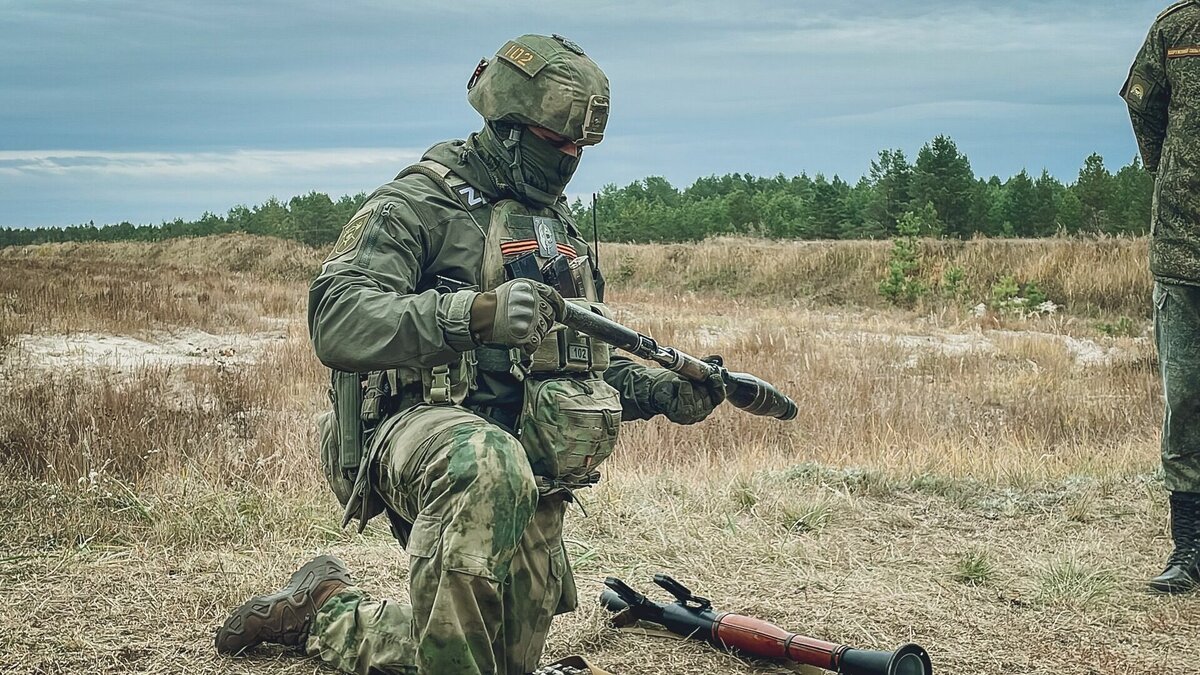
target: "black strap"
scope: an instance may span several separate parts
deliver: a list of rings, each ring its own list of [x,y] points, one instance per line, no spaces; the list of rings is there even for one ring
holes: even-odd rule
[[[498,426],[515,436],[517,435],[517,426],[520,416],[520,410],[516,407],[504,407],[480,406],[472,410],[489,422]]]
[[[494,372],[507,373],[511,371],[513,363],[511,359],[511,352],[509,349],[485,346],[475,348],[475,352],[478,370],[486,372]]]

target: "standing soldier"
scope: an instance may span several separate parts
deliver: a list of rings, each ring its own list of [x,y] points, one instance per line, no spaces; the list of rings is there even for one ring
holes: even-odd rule
[[[562,195],[584,148],[601,142],[608,117],[609,89],[606,76],[578,45],[559,36],[525,35],[505,43],[492,60],[481,62],[468,83],[468,100],[484,119],[484,128],[467,139],[441,143],[371,195],[345,228],[309,292],[309,328],[317,356],[332,369],[333,410],[320,420],[324,471],[349,520],[385,514],[409,557],[410,605],[371,599],[334,557],[322,556],[304,566],[283,590],[254,598],[237,609],[215,636],[217,651],[233,655],[266,641],[299,646],[342,671],[455,675],[532,673],[537,667],[553,615],[576,608],[576,589],[562,539],[563,516],[575,492],[600,478],[596,468],[613,450],[620,422],[662,414],[683,425],[701,421],[725,398],[720,378],[694,385],[669,371],[610,356],[608,347],[559,324],[565,296],[604,314],[602,277]],[[555,288],[528,278],[530,271],[554,271]]]
[[[1200,587],[1200,1],[1186,0],[1172,5],[1158,16],[1134,62],[1121,94],[1128,106],[1144,166],[1155,175],[1151,226],[1150,267],[1154,277],[1155,333],[1165,397],[1162,452],[1166,488],[1170,491],[1171,526],[1174,548],[1163,573],[1149,582],[1150,589],[1166,593],[1184,593]]]

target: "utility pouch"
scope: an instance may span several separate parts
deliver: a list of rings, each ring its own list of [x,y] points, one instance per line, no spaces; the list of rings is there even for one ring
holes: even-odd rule
[[[344,507],[348,503],[353,492],[354,482],[344,474],[341,467],[339,426],[334,411],[327,411],[319,416],[318,421],[320,440],[321,464],[323,472],[329,486],[334,493],[339,503]]]
[[[338,466],[343,476],[353,477],[358,470],[362,460],[364,449],[364,431],[361,417],[364,393],[360,374],[334,370],[332,374],[331,396],[333,401],[337,435]]]
[[[622,410],[618,392],[601,378],[542,378],[530,377],[525,379],[525,394],[519,436],[534,474],[550,479],[552,487],[578,488],[594,484],[600,477],[595,468],[612,454],[617,440]]]
[[[350,519],[358,519],[360,533],[371,518],[383,511],[383,505],[371,490],[368,478],[369,472],[362,466],[369,441],[365,419],[372,416],[369,409],[381,403],[364,401],[364,382],[359,374],[332,370],[330,394],[334,409],[319,416],[320,448],[322,469],[329,486],[344,509],[343,528]],[[375,382],[375,388],[383,389],[390,379],[385,371]]]
[[[423,402],[430,405],[458,405],[462,403],[475,385],[476,363],[476,356],[474,351],[463,353],[462,357],[454,362],[416,371],[421,379]]]

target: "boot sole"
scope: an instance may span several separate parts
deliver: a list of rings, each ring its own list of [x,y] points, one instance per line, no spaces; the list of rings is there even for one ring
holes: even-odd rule
[[[266,618],[271,614],[271,610],[277,603],[286,602],[290,608],[298,608],[298,603],[292,601],[291,596],[297,593],[309,578],[315,575],[323,576],[325,580],[337,580],[348,586],[352,585],[349,571],[335,556],[321,555],[307,563],[292,575],[287,586],[273,593],[254,597],[235,609],[215,635],[214,642],[217,651],[222,654],[237,655],[267,640],[259,639],[248,642],[234,649],[223,648],[222,643],[233,637],[243,634],[246,621],[251,617]]]
[[[1193,582],[1186,584],[1157,584],[1151,583],[1147,585],[1151,592],[1163,595],[1182,595],[1194,592],[1200,588],[1200,583]]]

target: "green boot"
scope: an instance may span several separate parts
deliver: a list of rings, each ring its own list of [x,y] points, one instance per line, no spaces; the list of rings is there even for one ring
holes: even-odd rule
[[[272,594],[254,597],[236,609],[216,633],[215,645],[218,653],[234,655],[265,642],[302,647],[317,611],[330,597],[352,585],[349,572],[338,559],[328,555],[315,558],[294,574],[286,587]]]
[[[1178,594],[1186,593],[1200,588],[1200,493],[1172,492],[1170,496],[1172,537],[1174,541],[1174,549],[1167,563],[1167,568],[1163,573],[1149,581],[1150,589],[1159,593]]]

